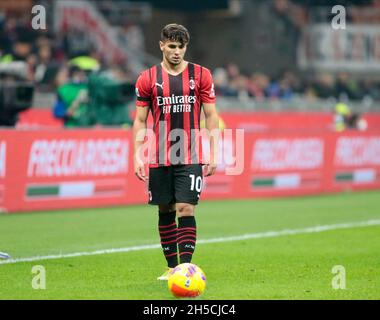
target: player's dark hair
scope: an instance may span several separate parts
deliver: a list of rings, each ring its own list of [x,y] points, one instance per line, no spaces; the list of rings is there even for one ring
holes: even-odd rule
[[[187,29],[182,25],[177,24],[175,23],[174,23],[166,25],[162,30],[161,33],[161,41],[165,42],[167,40],[179,42],[183,45],[184,44],[188,44],[190,40],[190,35]]]

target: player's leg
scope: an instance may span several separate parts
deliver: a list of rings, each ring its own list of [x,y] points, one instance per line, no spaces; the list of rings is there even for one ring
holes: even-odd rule
[[[194,214],[195,205],[187,203],[177,203],[176,205],[178,220],[178,235],[177,239],[179,255],[180,263],[190,263],[195,249],[197,235],[196,232],[196,222]]]
[[[185,165],[181,166],[176,166],[174,171],[175,179],[174,178],[176,205],[178,220],[178,235],[177,240],[180,262],[181,263],[190,263],[196,246],[197,231],[195,215],[194,216],[195,207],[198,203],[202,188],[202,169],[201,165]]]
[[[161,167],[157,168],[151,168],[149,171],[149,204],[158,205],[158,227],[161,245],[169,268],[173,268],[178,264],[177,249],[177,231],[176,214],[174,202],[174,198],[172,178],[172,169],[169,167]]]
[[[161,244],[163,252],[167,262],[167,266],[170,268],[173,268],[178,265],[177,239],[176,209],[174,203],[169,205],[159,205],[159,214],[158,225]]]

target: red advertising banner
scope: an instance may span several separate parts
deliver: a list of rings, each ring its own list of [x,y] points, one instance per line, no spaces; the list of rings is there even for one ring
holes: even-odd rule
[[[48,129],[52,129],[63,128],[64,126],[63,120],[55,118],[53,114],[52,108],[47,109],[43,108],[32,108],[19,113],[19,119],[16,126],[17,129],[42,129],[40,128]]]
[[[146,198],[144,186],[136,183],[132,167],[130,150],[131,146],[131,136],[130,132],[118,129],[111,129],[93,130],[82,130],[13,131],[9,130],[1,131],[0,140],[1,151],[0,172],[0,188],[2,196],[0,207],[5,211],[22,211],[101,206],[143,202]]]
[[[349,189],[353,188],[360,189],[365,189],[368,187],[380,187],[380,134],[371,133],[363,134],[348,133],[337,137],[336,136],[334,155],[332,161],[332,175],[333,173],[331,189],[339,188],[342,189]]]
[[[310,111],[291,111],[267,112],[263,111],[247,112],[225,111],[219,114],[225,123],[225,127],[234,129],[239,128],[244,129],[246,133],[252,132],[256,133],[260,132],[277,131],[284,133],[286,131],[298,132],[303,131],[331,131],[334,127],[334,114],[330,112]],[[22,129],[36,129],[41,128],[45,129],[58,128],[63,128],[63,123],[53,117],[52,108],[32,108],[20,113],[20,118],[17,124],[17,128]],[[380,127],[380,112],[369,112],[362,115],[368,125],[369,131]],[[130,115],[132,120],[134,118],[135,110],[131,110]],[[150,115],[148,121],[149,125],[152,126],[152,119]]]
[[[226,175],[223,166],[219,168],[217,174],[206,179],[202,198],[240,198],[286,196],[295,196],[343,191],[380,188],[380,131],[363,132],[353,131],[342,133],[327,132],[323,133],[246,133],[244,144],[244,168],[240,175]],[[237,149],[232,146],[230,149]]]
[[[0,207],[2,206],[4,202],[5,184],[6,173],[6,169],[7,161],[6,163],[7,157],[7,149],[6,151],[7,146],[6,141],[0,138]]]
[[[147,186],[135,177],[133,170],[132,137],[130,130],[112,129],[92,129],[70,130],[59,129],[55,130],[0,130],[0,211],[9,212],[77,208],[146,203],[148,199]],[[257,133],[247,132],[243,135],[235,130],[231,133],[225,130],[223,137],[220,141],[218,170],[215,175],[204,179],[201,199],[232,199],[257,197],[290,196],[335,192],[349,189],[354,190],[380,188],[380,131],[369,131],[365,132],[349,131],[342,133],[327,132],[321,133],[305,133],[287,132]],[[205,152],[207,153],[207,144],[204,140]]]

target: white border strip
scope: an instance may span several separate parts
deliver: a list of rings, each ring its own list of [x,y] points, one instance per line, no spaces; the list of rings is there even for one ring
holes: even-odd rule
[[[374,219],[365,221],[344,223],[338,224],[316,226],[298,229],[286,229],[278,231],[271,231],[241,235],[237,236],[223,237],[207,239],[197,241],[197,244],[202,244],[224,242],[240,241],[241,240],[266,238],[273,237],[302,234],[315,233],[334,230],[351,228],[355,228],[380,225],[380,219]],[[136,251],[161,248],[161,244],[152,244],[148,245],[143,245],[120,248],[107,249],[88,252],[82,252],[63,254],[40,256],[25,258],[18,258],[0,261],[0,264],[13,264],[23,262],[32,262],[44,260],[48,260],[68,258],[87,256],[100,255],[106,254]]]

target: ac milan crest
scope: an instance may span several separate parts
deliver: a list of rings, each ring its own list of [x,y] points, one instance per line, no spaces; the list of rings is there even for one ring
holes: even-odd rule
[[[190,89],[193,90],[195,87],[195,83],[194,79],[190,79],[189,84]]]

